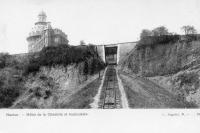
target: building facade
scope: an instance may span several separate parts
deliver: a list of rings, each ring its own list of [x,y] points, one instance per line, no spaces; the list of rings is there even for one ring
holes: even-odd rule
[[[46,13],[42,11],[42,12],[39,13],[38,18],[38,22],[36,22],[34,28],[33,26],[31,33],[30,31],[28,38],[27,36],[28,46],[28,52],[39,52],[43,47],[50,46],[56,46],[64,44],[64,45],[68,45],[68,38],[66,34],[59,29],[55,28],[54,29],[51,27],[51,23],[46,21],[47,15],[46,17]]]

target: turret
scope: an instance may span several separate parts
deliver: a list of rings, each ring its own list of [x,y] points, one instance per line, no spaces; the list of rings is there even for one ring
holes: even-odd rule
[[[37,51],[41,50],[42,47],[44,47],[44,43],[43,43],[42,39],[45,40],[42,38],[44,31],[47,27],[48,22],[46,22],[47,17],[45,12],[43,11],[41,11],[38,15],[38,20],[35,24],[35,26],[34,26],[29,34],[28,38],[27,36],[28,46],[28,51],[30,52]]]
[[[47,17],[46,13],[43,11],[41,11],[38,15],[38,22],[35,23],[35,25],[39,25],[38,24],[42,25],[46,25],[48,23],[46,21]]]

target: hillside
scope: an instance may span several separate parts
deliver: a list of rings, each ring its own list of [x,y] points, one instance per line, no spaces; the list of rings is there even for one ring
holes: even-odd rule
[[[3,108],[11,107],[12,108],[89,108],[89,105],[92,101],[92,96],[96,94],[94,89],[97,89],[100,84],[100,79],[98,73],[104,69],[104,64],[98,56],[96,55],[94,46],[70,46],[63,45],[56,47],[48,47],[44,48],[41,52],[29,54],[18,55],[14,55],[2,54],[1,58],[0,79],[0,90],[1,98],[0,107]],[[80,96],[75,99],[71,95],[80,95],[86,91],[91,91],[91,89],[94,91],[93,94],[90,93],[79,102],[84,102],[86,103],[79,106],[73,107],[67,104],[72,100],[77,100],[82,97]],[[96,87],[91,88],[90,84],[91,84],[94,80]]]
[[[149,79],[163,87],[171,93],[176,95],[179,100],[183,100],[194,103],[200,106],[200,94],[199,92],[200,88],[199,84],[200,70],[200,40],[198,36],[170,36],[152,37],[146,38],[140,41],[127,57],[121,62],[120,67],[120,71],[131,73],[129,74],[145,77]]]
[[[136,42],[128,42],[126,43],[125,43],[120,44],[119,48],[120,46],[120,51],[119,56],[120,54],[119,59],[120,63],[122,59],[123,60],[135,46],[136,44]]]
[[[170,38],[158,40],[154,42],[150,39],[151,40],[141,40],[126,58],[122,63],[121,61],[121,67],[123,70],[127,70],[132,72],[138,75],[146,76],[150,76],[163,75],[172,74],[184,69],[186,69],[195,65],[199,64],[200,60],[199,55],[200,57],[200,51],[199,53],[200,47],[200,40],[195,39],[191,40],[190,39],[186,40],[182,40],[176,37],[177,36],[173,36]],[[149,42],[153,42],[154,43],[147,43]]]

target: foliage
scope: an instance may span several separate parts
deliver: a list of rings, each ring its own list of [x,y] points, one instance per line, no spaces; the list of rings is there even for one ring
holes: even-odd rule
[[[193,27],[195,26],[185,25],[187,26],[182,26],[181,29],[182,30],[184,31],[185,35],[193,34],[197,34],[197,30]]]
[[[161,27],[157,27],[152,30],[144,29],[142,31],[140,35],[140,39],[141,39],[151,36],[160,36],[169,35],[173,35],[173,34],[168,32],[168,29],[164,26],[159,26]]]
[[[138,44],[137,45],[138,48],[141,48],[147,46],[152,46],[152,47],[158,44],[161,44],[174,43],[180,40],[180,41],[184,41],[188,42],[200,40],[200,35],[198,34],[197,33],[196,29],[192,26],[186,25],[188,26],[184,26],[181,28],[185,33],[187,35],[182,36],[175,33],[169,33],[167,28],[163,26],[158,27],[153,29],[154,30],[148,30],[146,29],[142,30],[141,34],[140,35],[140,40]]]
[[[159,27],[158,27],[152,30],[153,36],[158,36],[169,35],[168,29],[166,27],[162,26],[161,26]]]
[[[85,41],[83,40],[81,40],[80,43],[80,45],[86,45]]]
[[[0,53],[0,108],[10,107],[12,104],[16,99],[22,92],[24,89],[23,78],[21,74],[22,74],[23,68],[23,63],[19,63],[17,59],[13,56],[8,54],[9,53]]]
[[[183,36],[184,40],[186,40],[188,42],[195,41],[199,41],[200,39],[200,35],[198,34],[188,34]]]
[[[12,104],[19,95],[19,90],[22,88],[18,86],[9,86],[7,87],[1,87],[0,92],[0,102],[1,100],[0,104],[0,108],[4,107],[8,107],[12,105]]]
[[[89,72],[89,68],[88,61],[85,61],[84,64],[84,71],[83,69],[84,74],[87,74]]]
[[[163,35],[161,36],[150,36],[142,38],[137,45],[137,48],[141,48],[147,46],[155,46],[157,44],[162,44],[173,43],[179,40],[180,38],[180,36],[178,35]]]
[[[0,68],[3,68],[7,66],[7,62],[10,57],[11,56],[7,53],[0,53]]]
[[[152,36],[153,35],[152,31],[147,29],[143,29],[140,35],[140,37],[141,39],[147,37],[148,36]]]
[[[4,69],[0,71],[0,108],[3,108],[11,106],[12,104],[20,94],[23,90],[24,88],[23,84],[23,80],[20,79],[23,79],[19,76],[20,77],[14,77],[14,75],[16,72],[17,71],[13,69],[15,68],[8,68],[10,69],[5,68]]]
[[[27,62],[26,63],[25,59],[18,60],[16,57],[18,56],[7,54],[9,53],[0,53],[0,69],[2,69],[8,67],[12,67],[13,69],[15,68],[19,70],[23,70],[24,68],[24,66]],[[28,56],[23,56],[26,58],[28,58]]]
[[[70,64],[77,64],[81,62],[85,62],[85,66],[84,71],[86,73],[90,72],[88,70],[88,59],[92,58],[96,58],[100,63],[100,59],[97,57],[97,53],[95,51],[95,47],[94,45],[84,46],[83,45],[75,46],[59,45],[61,46],[52,46],[43,48],[41,52],[38,53],[38,56],[33,57],[30,61],[27,67],[26,66],[25,74],[33,73],[38,72],[40,67],[43,66],[47,66],[49,67],[57,65],[61,65],[66,66]],[[101,61],[100,65],[103,65]]]
[[[98,72],[104,68],[105,67],[103,61],[98,58],[91,58],[89,62],[89,59],[88,61],[84,61],[84,70],[83,71],[85,75],[88,74],[92,75]]]
[[[178,75],[178,76],[177,80],[180,81],[180,86],[183,86],[185,84],[192,84],[198,82],[199,82],[199,75],[197,73],[193,72],[188,72],[190,73],[185,73]]]

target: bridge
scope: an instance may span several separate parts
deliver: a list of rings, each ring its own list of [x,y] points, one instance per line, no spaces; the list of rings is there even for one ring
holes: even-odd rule
[[[97,51],[99,55],[106,64],[113,64],[117,65],[121,59],[125,56],[133,49],[137,42],[123,42],[123,43],[107,44],[97,45]]]

